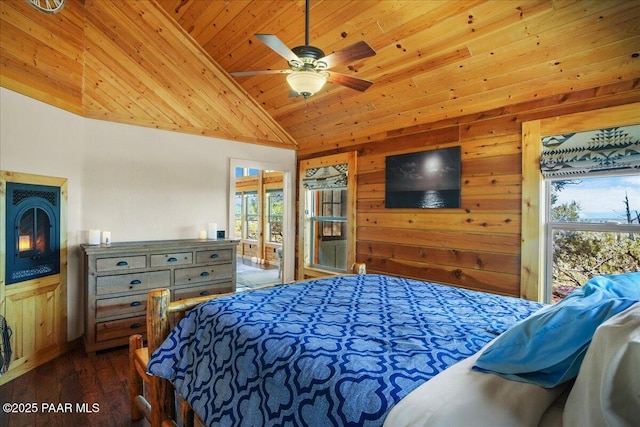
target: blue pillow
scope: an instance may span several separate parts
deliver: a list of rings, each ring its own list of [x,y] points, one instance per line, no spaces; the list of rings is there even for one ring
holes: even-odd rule
[[[515,325],[500,336],[479,356],[473,369],[477,371],[493,373],[508,379],[535,384],[544,387],[550,388],[576,377],[582,361],[597,327],[611,317],[625,310],[640,300],[640,272],[617,275],[599,276],[590,280],[558,304],[544,307],[528,318]]]

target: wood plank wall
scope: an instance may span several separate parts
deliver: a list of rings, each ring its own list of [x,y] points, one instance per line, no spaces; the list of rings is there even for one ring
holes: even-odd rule
[[[369,273],[382,273],[410,277],[514,296],[520,296],[520,270],[522,171],[521,160],[522,148],[521,123],[526,121],[640,101],[639,79],[598,88],[566,94],[464,117],[403,129],[373,140],[347,140],[332,149],[309,146],[298,151],[298,160],[353,150],[358,151],[357,194],[357,262],[365,262]],[[385,209],[385,156],[443,148],[461,145],[462,169],[461,209]]]

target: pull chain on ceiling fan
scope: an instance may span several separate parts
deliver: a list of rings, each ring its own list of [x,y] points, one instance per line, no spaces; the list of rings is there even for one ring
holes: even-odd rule
[[[277,36],[270,34],[255,34],[256,38],[287,60],[290,69],[278,70],[248,71],[229,73],[236,77],[271,74],[288,74],[287,81],[293,91],[305,98],[311,96],[320,90],[326,82],[337,84],[363,92],[374,83],[371,81],[327,70],[331,68],[375,55],[375,51],[363,40],[326,56],[321,49],[309,44],[309,0],[305,1],[305,44],[289,49]]]

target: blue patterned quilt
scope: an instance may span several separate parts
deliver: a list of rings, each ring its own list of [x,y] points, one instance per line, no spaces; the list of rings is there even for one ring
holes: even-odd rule
[[[541,307],[538,303],[414,280],[378,275],[354,275],[322,279],[219,298],[196,307],[177,326],[150,359],[148,370],[173,382],[177,390],[209,426],[381,426],[392,407],[411,391],[446,368],[472,355],[503,331]]]

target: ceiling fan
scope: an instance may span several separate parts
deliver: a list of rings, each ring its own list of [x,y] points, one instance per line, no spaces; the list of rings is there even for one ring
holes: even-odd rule
[[[275,70],[230,72],[235,77],[271,74],[288,74],[287,81],[295,95],[300,95],[306,98],[319,91],[327,81],[363,92],[374,83],[371,81],[327,70],[331,68],[375,55],[377,53],[363,40],[326,56],[320,48],[309,45],[309,0],[305,1],[305,44],[291,49],[284,44],[277,36],[269,34],[255,34],[256,38],[287,60],[290,69]]]

